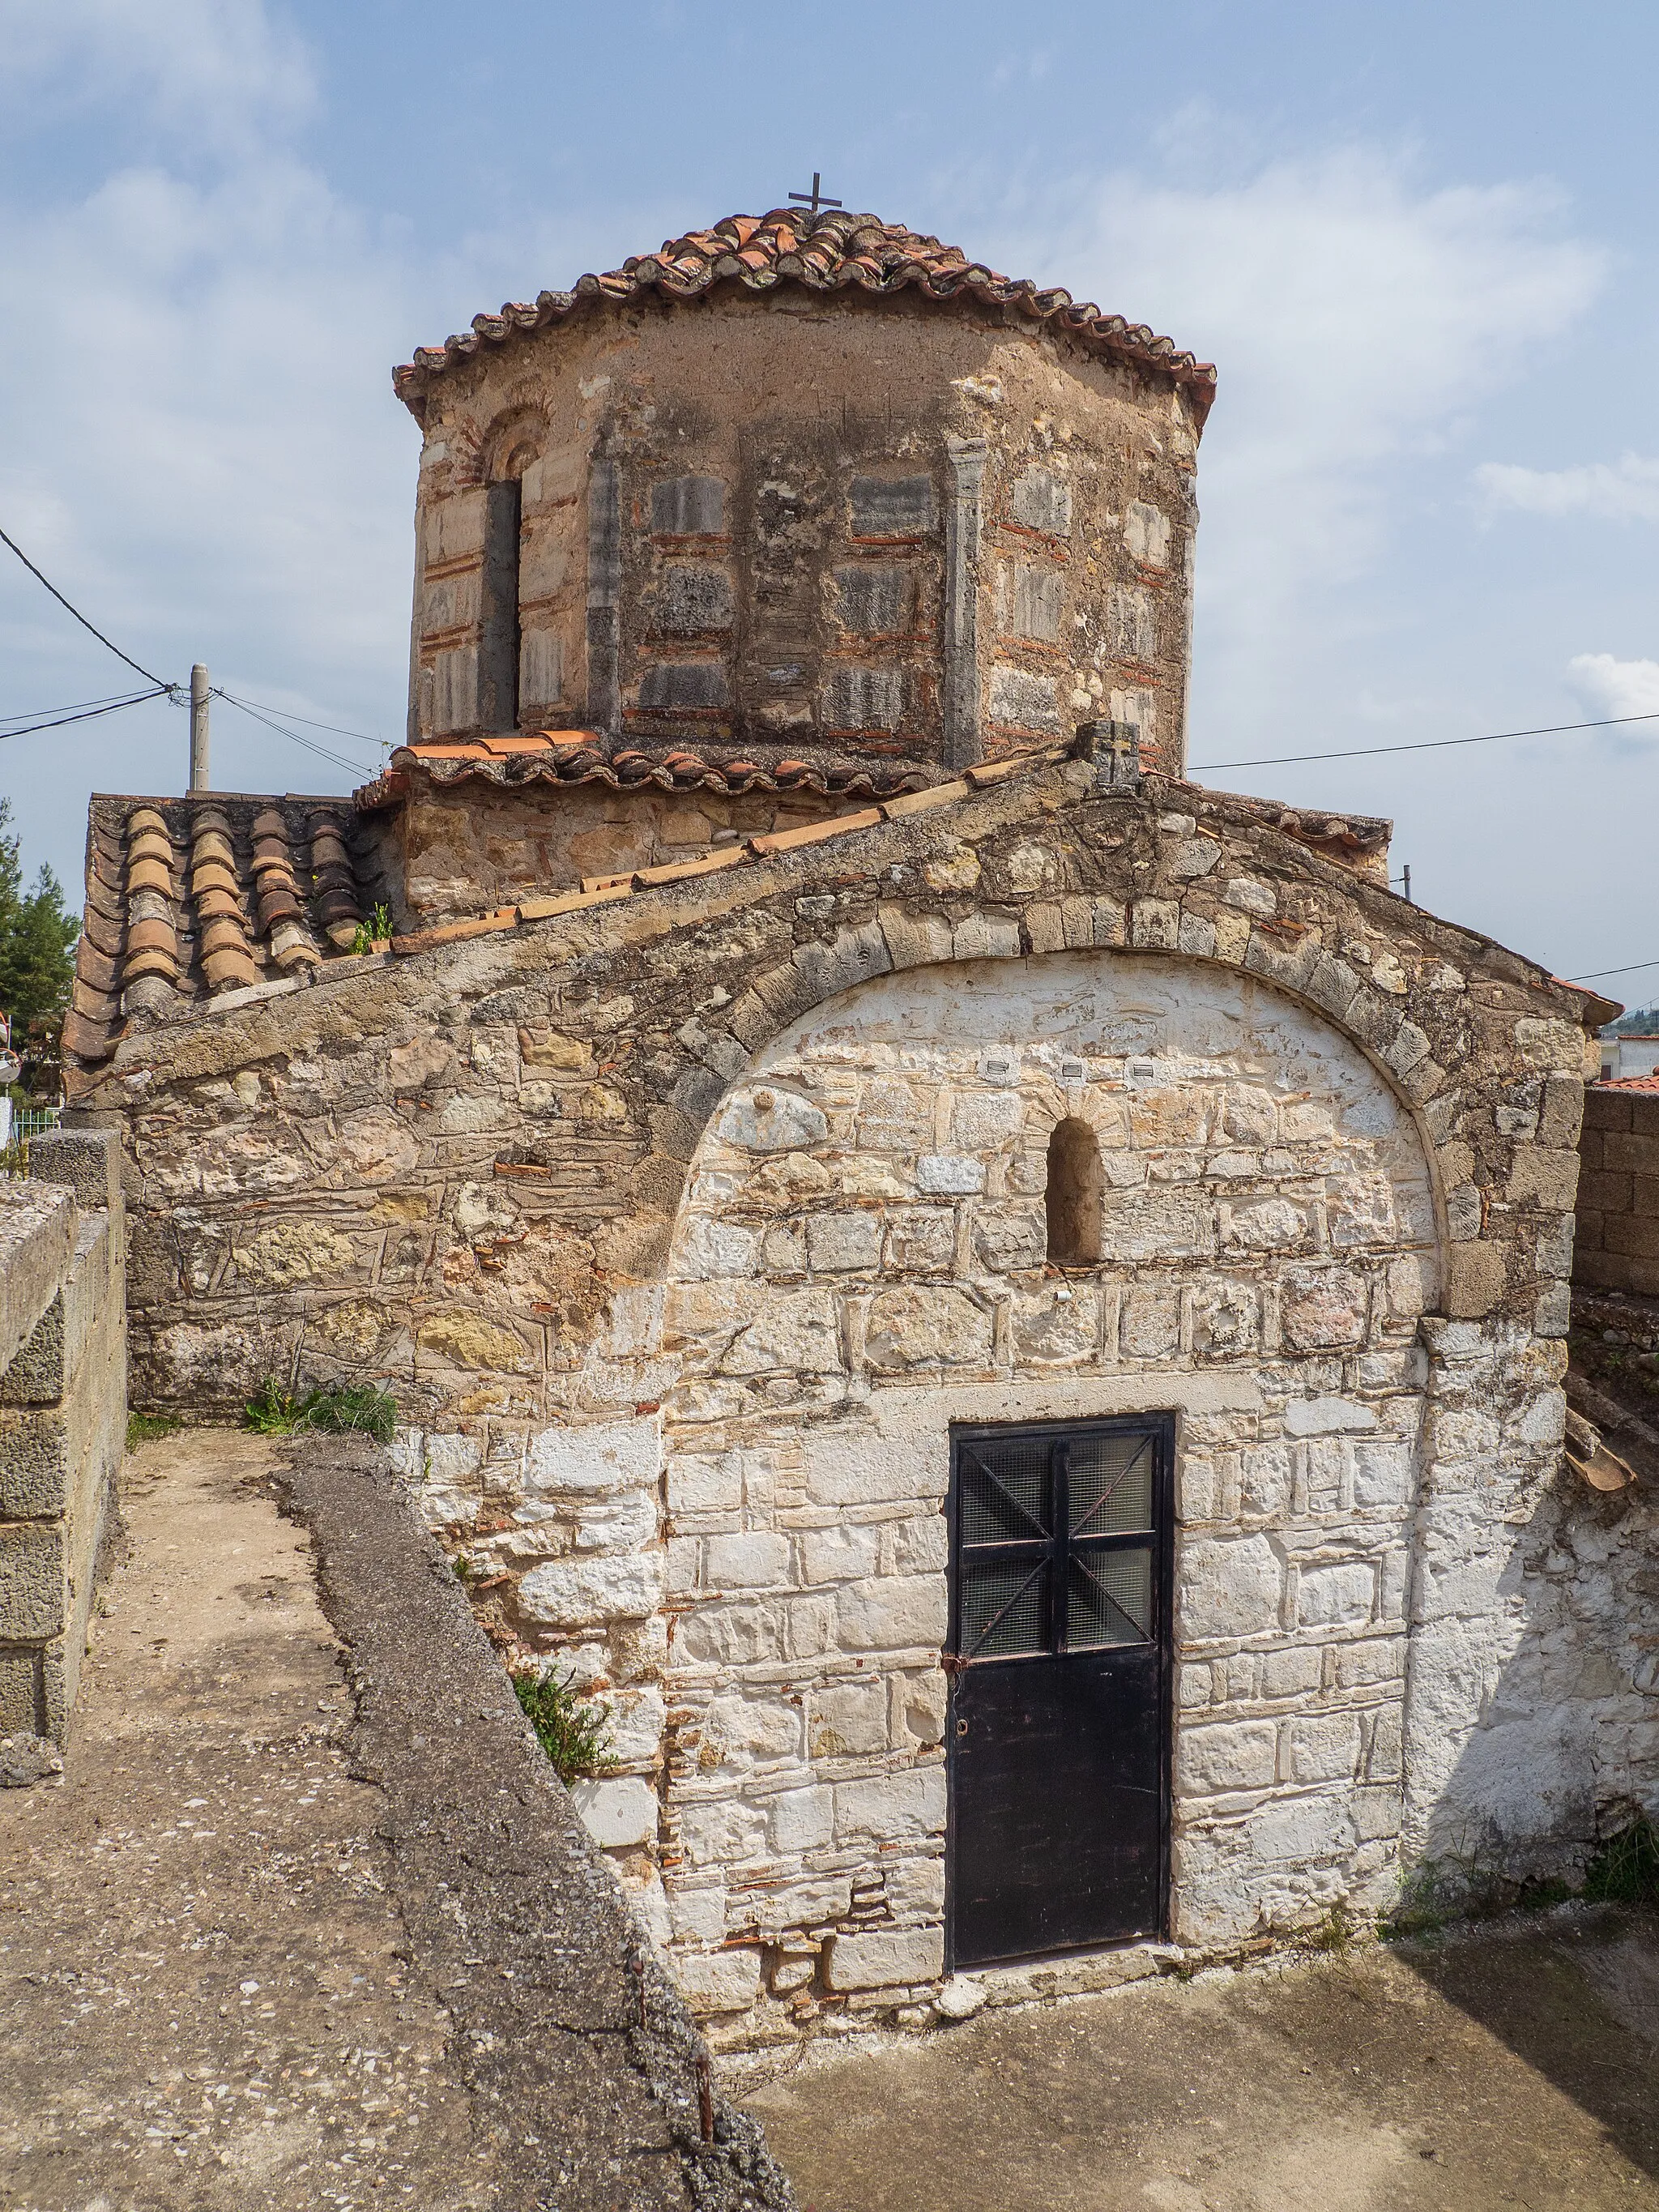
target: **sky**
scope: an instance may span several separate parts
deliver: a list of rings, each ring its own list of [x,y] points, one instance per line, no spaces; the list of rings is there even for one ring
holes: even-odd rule
[[[1652,420],[1659,328],[1650,89],[1659,62],[1659,13],[1638,4],[1293,4],[1291,0],[845,0],[835,9],[762,17],[714,0],[614,0],[604,9],[520,0],[0,0],[0,527],[133,661],[167,682],[204,660],[218,686],[277,715],[321,753],[216,700],[213,780],[222,789],[344,791],[372,772],[404,719],[416,430],[389,386],[390,367],[508,298],[528,298],[735,211],[763,212],[822,171],[826,191],[1164,331],[1220,369],[1203,449],[1190,757],[1200,781],[1392,818],[1419,901],[1572,976],[1653,961],[1606,988],[1633,1006],[1659,999],[1659,928],[1647,842],[1659,811],[1659,427]],[[186,715],[165,702],[0,741],[0,777],[30,868],[46,861],[78,893],[88,792],[179,790],[187,768]],[[0,719],[143,688],[0,546]],[[1354,759],[1305,757],[1647,713],[1625,727]]]

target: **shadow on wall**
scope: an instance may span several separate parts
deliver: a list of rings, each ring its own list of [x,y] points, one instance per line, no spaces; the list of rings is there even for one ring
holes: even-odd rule
[[[1582,1887],[1587,1864],[1607,1838],[1659,1808],[1659,1713],[1655,1711],[1654,1547],[1659,1510],[1639,1489],[1598,1493],[1563,1459],[1554,1473],[1500,1504],[1504,1438],[1495,1435],[1487,1489],[1428,1501],[1415,1594],[1411,1692],[1418,1762],[1408,1830],[1417,1863],[1403,1897],[1399,1923],[1429,1929],[1450,1913],[1562,1896]],[[1639,1913],[1623,1932],[1575,1918],[1543,1931],[1525,1922],[1510,1940],[1445,1947],[1413,1942],[1406,1954],[1425,1981],[1595,2117],[1632,2161],[1659,2177],[1659,2134],[1650,2084],[1659,2042],[1659,1919]],[[1462,1557],[1449,1559],[1444,1520],[1463,1521]],[[1609,2063],[1609,2019],[1639,2044],[1613,2035],[1620,2058]]]
[[[1592,1490],[1564,1458],[1540,1483],[1500,1493],[1504,1438],[1493,1436],[1493,1479],[1486,1492],[1428,1500],[1419,1535],[1409,1696],[1414,1773],[1408,1786],[1407,1854],[1417,1868],[1406,1909],[1487,1898],[1516,1884],[1561,1881],[1576,1887],[1599,1844],[1639,1816],[1659,1811],[1659,1713],[1653,1695],[1659,1664],[1652,1599],[1659,1584],[1653,1553],[1659,1508],[1637,1487],[1607,1494]],[[1457,1361],[1442,1389],[1457,1389]],[[1436,1466],[1437,1482],[1457,1468]]]

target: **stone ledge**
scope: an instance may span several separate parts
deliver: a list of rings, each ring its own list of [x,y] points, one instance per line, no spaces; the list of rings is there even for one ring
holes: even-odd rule
[[[502,2203],[556,2202],[568,2212],[607,2212],[620,2201],[651,2212],[695,2203],[704,2212],[793,2212],[793,2197],[754,2122],[708,2089],[708,2051],[539,1747],[453,1572],[397,1480],[367,1442],[329,1437],[291,1448],[278,1479],[289,1510],[312,1533],[323,1607],[344,1643],[357,1706],[351,1747],[360,1770],[385,1793],[385,1832],[414,1965],[450,2015],[473,2081],[489,2105],[543,2124],[514,2129],[500,2147],[508,2172]]]

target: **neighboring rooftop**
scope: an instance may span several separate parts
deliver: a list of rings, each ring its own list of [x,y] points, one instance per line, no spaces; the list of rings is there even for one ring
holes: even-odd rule
[[[648,292],[672,301],[696,298],[726,280],[758,293],[790,281],[822,292],[850,287],[888,296],[912,289],[928,300],[1011,307],[1035,320],[1056,323],[1106,356],[1164,374],[1191,389],[1200,426],[1214,396],[1216,369],[1146,326],[1074,300],[1067,290],[1003,276],[982,263],[970,263],[962,250],[871,214],[783,208],[762,216],[732,215],[708,228],[666,240],[656,254],[629,258],[619,270],[581,276],[569,291],[543,290],[533,303],[507,302],[496,314],[479,313],[467,333],[453,335],[441,346],[416,348],[413,362],[393,369],[394,389],[417,416],[430,379],[482,349],[564,320],[593,301],[622,304]]]

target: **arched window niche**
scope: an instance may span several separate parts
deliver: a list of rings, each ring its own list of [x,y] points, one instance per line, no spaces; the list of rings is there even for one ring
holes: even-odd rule
[[[480,726],[487,730],[508,733],[517,728],[520,713],[520,612],[522,519],[522,477],[536,458],[533,445],[525,439],[507,441],[486,490],[478,684]]]
[[[1100,1261],[1103,1173],[1098,1142],[1093,1128],[1082,1119],[1069,1117],[1055,1125],[1048,1147],[1046,1189],[1047,1256],[1051,1265],[1069,1267],[1095,1267]]]

